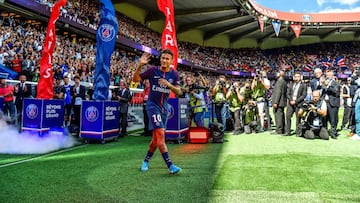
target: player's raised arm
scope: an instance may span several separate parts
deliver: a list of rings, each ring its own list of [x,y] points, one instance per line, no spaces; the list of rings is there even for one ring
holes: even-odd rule
[[[147,64],[150,60],[151,55],[150,54],[145,52],[140,58],[139,61],[138,66],[135,72],[134,73],[132,80],[132,81],[136,82],[140,82],[141,80],[140,73],[143,65]]]

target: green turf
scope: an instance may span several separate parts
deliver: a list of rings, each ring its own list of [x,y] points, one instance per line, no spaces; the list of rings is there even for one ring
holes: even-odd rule
[[[34,157],[34,155],[12,155],[0,154],[0,165],[2,165],[10,163],[19,161],[28,159]]]
[[[158,151],[155,154],[150,164],[150,170],[145,173],[140,172],[139,168],[144,157],[150,138],[130,136],[104,145],[98,143],[78,146],[71,151],[59,151],[55,154],[43,157],[28,155],[0,155],[0,198],[0,202],[131,202],[243,202],[346,202],[360,202],[360,172],[360,142],[350,140],[346,135],[348,131],[342,131],[339,139],[326,141],[322,140],[307,140],[293,136],[289,137],[267,133],[233,136],[227,133],[224,144],[168,144],[171,159],[184,170],[178,175],[170,175]],[[36,157],[31,161],[5,167],[1,167],[7,163],[30,159]]]

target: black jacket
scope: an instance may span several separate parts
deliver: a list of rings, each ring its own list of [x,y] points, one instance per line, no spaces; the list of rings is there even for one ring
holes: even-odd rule
[[[287,84],[284,78],[280,77],[277,81],[274,87],[272,94],[272,103],[278,105],[278,107],[285,107],[287,102]]]

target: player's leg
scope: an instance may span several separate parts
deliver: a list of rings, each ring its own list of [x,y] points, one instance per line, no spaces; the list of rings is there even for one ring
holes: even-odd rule
[[[155,131],[153,130],[152,133],[152,139],[149,145],[149,148],[146,155],[144,160],[141,166],[141,171],[145,172],[148,171],[149,160],[150,160],[156,150],[157,146],[157,136],[155,136]],[[149,130],[151,130],[155,128],[153,127],[156,126],[156,120],[153,119],[157,117],[152,116],[157,114],[157,111],[153,108],[148,108],[147,110],[147,114],[150,120],[149,125]]]

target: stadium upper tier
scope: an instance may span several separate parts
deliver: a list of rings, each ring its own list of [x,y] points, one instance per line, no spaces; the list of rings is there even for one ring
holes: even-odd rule
[[[201,66],[209,70],[218,72],[225,71],[239,71],[252,72],[256,69],[265,69],[271,72],[275,71],[280,68],[285,69],[290,72],[297,70],[299,71],[312,69],[323,65],[336,67],[340,73],[346,70],[338,61],[342,57],[345,66],[350,69],[359,66],[359,61],[358,50],[359,44],[356,42],[337,44],[319,44],[301,47],[299,46],[286,49],[265,51],[250,49],[233,49],[213,48],[201,46],[191,43],[179,42],[179,57],[190,62],[196,66]],[[61,38],[61,33],[59,33],[59,44],[68,47],[67,49],[70,53],[62,54],[63,47],[59,47],[59,56],[63,58],[58,58],[55,64],[59,66],[62,65],[60,59],[64,60],[76,70],[81,63],[81,69],[76,71],[80,73],[89,72],[89,67],[93,68],[95,51],[92,51],[95,43],[94,40],[74,44],[72,37]],[[117,14],[120,26],[119,35],[130,40],[149,47],[160,50],[160,34],[155,32],[132,20],[121,14]],[[87,0],[75,1],[70,1],[68,6],[62,10],[64,18],[71,18],[79,28],[96,26],[98,16],[96,13],[98,10],[96,3]],[[40,26],[35,30],[29,33],[37,33],[34,40],[28,40],[23,34],[28,33],[31,23],[27,24],[18,23],[19,19],[12,19],[13,15],[11,18],[6,18],[9,24],[21,25],[23,27],[3,26],[3,33],[21,33],[12,39],[24,40],[18,37],[25,37],[25,46],[28,48],[30,42],[32,49],[40,51],[42,43],[44,27]],[[124,54],[117,54],[113,65],[115,75],[125,70],[129,71],[129,63],[124,61],[122,57],[129,58]],[[6,52],[15,53],[20,53],[14,45],[7,45],[12,47]],[[21,51],[24,60],[30,51]],[[51,8],[51,3],[39,2]],[[71,53],[75,54],[75,57],[66,56]],[[74,21],[74,16],[81,20]],[[132,57],[131,62],[137,58]],[[82,7],[78,7],[81,3]]]
[[[251,0],[208,0],[204,1],[184,0],[179,1],[174,1],[175,15],[175,23],[179,40],[190,42],[205,46],[223,47],[230,48],[254,48],[267,49],[318,43],[325,42],[356,41],[360,41],[360,28],[358,24],[360,13],[327,15],[321,14],[317,15],[301,14],[291,15],[265,8]],[[158,32],[162,31],[164,23],[164,16],[159,12],[155,1],[151,0],[113,0],[116,10],[132,18],[146,26]],[[299,23],[301,26],[300,38],[296,38],[290,24]],[[273,20],[281,23],[278,38],[276,35],[272,24]],[[264,25],[264,32],[260,32],[259,20],[258,16],[263,17]]]
[[[177,29],[177,36],[179,41],[194,43],[199,45],[208,47],[231,48],[258,48],[263,50],[268,49],[319,43],[326,42],[333,42],[356,41],[360,41],[359,13],[326,15],[322,14],[293,14],[274,10],[263,7],[252,0],[225,0],[219,1],[213,0],[201,1],[184,0],[180,1],[174,1],[175,15],[175,22]],[[124,14],[144,26],[154,30],[157,35],[163,31],[165,16],[159,11],[155,0],[113,0],[114,7],[119,12]],[[64,15],[76,14],[77,20],[81,24],[91,28],[97,28],[99,17],[98,1],[82,0],[68,0],[68,6],[62,10]],[[46,0],[7,0],[5,5],[11,4],[26,7],[33,1],[52,7],[52,1]],[[292,26],[298,25],[300,37],[296,39]],[[274,22],[279,22],[280,24],[277,37],[272,24]],[[264,28],[262,33],[259,25],[264,23]]]

